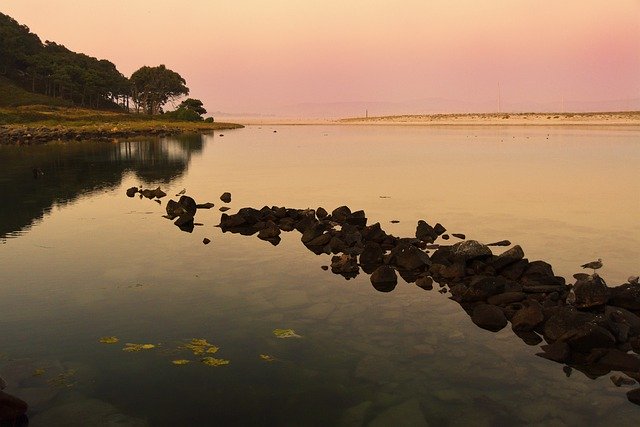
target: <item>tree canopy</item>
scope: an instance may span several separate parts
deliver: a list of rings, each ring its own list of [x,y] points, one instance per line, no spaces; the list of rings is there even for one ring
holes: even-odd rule
[[[130,79],[132,90],[132,97],[137,111],[141,110],[148,114],[158,114],[162,112],[162,108],[164,104],[181,96],[190,94],[185,79],[177,73],[169,69],[164,65],[160,65],[155,67],[144,66],[133,73]]]

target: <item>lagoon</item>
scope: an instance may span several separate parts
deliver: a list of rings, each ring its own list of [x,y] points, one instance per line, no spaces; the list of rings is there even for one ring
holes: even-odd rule
[[[390,425],[532,425],[633,425],[640,422],[640,410],[605,376],[592,380],[576,370],[568,377],[562,365],[535,356],[540,346],[526,346],[508,327],[495,334],[476,327],[459,305],[436,291],[427,291],[401,281],[391,293],[376,292],[365,273],[349,281],[319,267],[331,264],[330,255],[317,256],[301,245],[299,232],[284,233],[277,247],[256,238],[221,232],[219,207],[277,206],[333,209],[342,205],[365,211],[370,223],[379,222],[388,233],[412,238],[419,218],[485,243],[506,239],[522,246],[529,260],[547,260],[568,283],[583,263],[602,257],[601,275],[610,286],[623,284],[640,266],[640,182],[637,178],[640,132],[637,126],[457,126],[265,125],[213,134],[118,142],[55,143],[26,147],[0,146],[0,181],[6,197],[0,211],[0,374],[9,384],[7,391],[30,402],[30,425],[95,425],[109,419],[128,425]],[[200,203],[214,202],[214,209],[198,212],[193,233],[184,233],[163,217],[166,202],[183,189]],[[230,361],[227,366],[207,366],[183,346],[196,337],[219,347],[214,357]],[[161,203],[124,195],[129,186],[160,187],[169,194]],[[153,343],[153,350],[122,352],[125,343]],[[302,338],[278,339],[274,329],[292,329]],[[116,345],[98,342],[104,336],[118,337]],[[218,200],[224,191],[232,192],[231,204]],[[39,168],[45,174],[35,179],[31,169]],[[183,359],[192,363],[177,366],[171,361]]]

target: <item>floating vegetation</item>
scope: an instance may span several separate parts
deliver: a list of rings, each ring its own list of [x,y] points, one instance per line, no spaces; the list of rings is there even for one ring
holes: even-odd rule
[[[186,344],[180,348],[191,350],[193,354],[197,356],[205,354],[215,354],[220,348],[208,342],[204,339],[193,338]]]
[[[260,358],[264,361],[269,362],[273,362],[277,360],[272,356],[265,354],[260,354]]]
[[[108,336],[104,337],[101,337],[99,340],[100,343],[109,344],[114,344],[119,342],[119,340],[117,337],[113,336]]]
[[[231,362],[229,360],[213,358],[214,357],[206,357],[200,360],[200,361],[206,365],[216,367],[226,365],[227,365]]]
[[[285,338],[301,338],[303,337],[297,334],[296,334],[294,330],[292,329],[274,329],[273,331],[274,335],[278,338],[284,339]]]
[[[177,359],[179,360],[174,360],[171,362],[175,365],[185,365],[189,363],[190,363],[190,361],[185,359]]]
[[[76,373],[77,370],[71,369],[59,374],[55,377],[48,380],[47,383],[52,386],[57,387],[71,387],[76,384],[72,380]]]
[[[123,351],[132,352],[138,352],[143,350],[147,350],[155,348],[155,344],[142,344],[126,343],[125,348],[124,346]]]
[[[41,376],[45,374],[45,369],[41,368],[38,368],[34,370],[33,376]]]

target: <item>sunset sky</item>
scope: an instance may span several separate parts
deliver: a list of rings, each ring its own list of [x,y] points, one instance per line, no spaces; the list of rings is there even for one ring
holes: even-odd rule
[[[59,42],[70,49],[112,61],[126,77],[143,65],[165,64],[185,77],[192,96],[203,100],[210,111],[270,113],[300,103],[374,102],[381,103],[413,103],[423,107],[434,98],[451,101],[450,108],[461,110],[489,110],[497,108],[498,84],[504,109],[511,110],[559,109],[563,98],[567,105],[617,100],[634,108],[640,101],[640,0],[565,0],[561,1],[517,0],[396,0],[392,1],[208,0],[112,0],[108,1],[64,0],[1,0],[0,11],[18,20],[42,38]]]

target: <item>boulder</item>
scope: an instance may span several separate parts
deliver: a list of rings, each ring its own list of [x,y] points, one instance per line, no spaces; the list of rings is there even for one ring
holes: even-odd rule
[[[503,240],[499,241],[487,244],[487,246],[510,246],[511,244],[512,243],[508,240]]]
[[[336,274],[340,274],[346,277],[355,277],[359,272],[359,267],[357,263],[357,257],[350,255],[340,255],[338,256],[333,256],[331,260],[331,271]]]
[[[554,309],[555,311],[544,324],[544,335],[546,340],[550,342],[555,342],[568,332],[579,327],[584,324],[595,320],[595,315],[591,313],[579,311],[572,307],[565,306],[558,309]]]
[[[438,234],[433,227],[423,220],[419,220],[417,226],[415,234],[416,238],[424,242],[433,243],[438,236]]]
[[[514,247],[504,252],[491,260],[489,264],[491,266],[497,271],[504,269],[505,267],[523,259],[524,257],[524,253],[522,249],[519,245],[515,245]]]
[[[316,210],[316,214],[317,218],[321,220],[325,219],[329,215],[327,211],[323,208],[322,207],[318,207]]]
[[[629,331],[632,336],[640,336],[640,317],[637,315],[627,310],[620,307],[610,306],[606,306],[604,314],[607,320],[615,325],[625,325],[628,327]]]
[[[630,378],[621,376],[622,375],[612,375],[611,374],[610,379],[612,382],[616,387],[625,386],[631,386],[637,383],[636,382],[636,381]]]
[[[578,280],[573,287],[575,298],[574,305],[579,308],[587,308],[601,306],[607,303],[610,295],[610,291],[605,282],[597,275],[592,275],[584,280]]]
[[[462,240],[464,240],[466,238],[465,234],[461,233],[451,233],[451,235]]]
[[[531,331],[544,320],[544,316],[542,308],[538,302],[534,300],[526,302],[524,307],[515,313],[511,319],[512,325],[512,329],[515,331]]]
[[[421,276],[419,277],[418,277],[415,283],[417,286],[423,289],[428,290],[432,290],[433,288],[433,280],[431,277],[427,276]]]
[[[602,327],[591,323],[587,323],[581,325],[578,327],[567,332],[559,338],[559,341],[567,342],[571,349],[578,352],[586,354],[595,348],[606,348],[613,347],[616,341],[614,336],[609,331]]]
[[[359,261],[361,265],[373,265],[382,263],[382,259],[384,252],[380,245],[377,242],[369,241],[364,244],[364,248],[360,256]]]
[[[511,280],[517,280],[521,277],[528,267],[529,263],[526,258],[518,261],[505,267],[503,267],[499,274],[504,277]]]
[[[504,328],[508,322],[502,310],[495,306],[487,304],[478,304],[473,310],[471,317],[472,322],[481,328],[494,332],[496,332]]]
[[[481,243],[474,240],[470,240],[462,242],[454,244],[451,248],[452,253],[454,257],[465,262],[475,259],[489,257],[492,255],[491,249],[487,246]]]
[[[640,405],[640,388],[638,388],[627,392],[627,397],[629,401],[637,405]]]
[[[381,292],[390,292],[396,287],[397,283],[397,276],[395,270],[391,267],[387,265],[382,265],[377,268],[373,272],[370,277],[371,283],[375,289]]]
[[[126,191],[126,195],[129,197],[134,197],[137,192],[138,192],[138,188],[134,186],[135,187],[128,188]]]
[[[488,297],[487,301],[489,304],[502,306],[510,304],[516,302],[520,302],[526,298],[526,294],[522,292],[507,292],[498,294]]]
[[[273,221],[269,220],[266,223],[264,228],[260,229],[257,237],[263,240],[268,240],[279,236],[281,232],[280,229]]]
[[[26,413],[28,409],[28,404],[22,400],[16,397],[6,393],[4,391],[0,391],[0,421],[14,421],[18,419]],[[13,425],[12,423],[7,425]]]
[[[640,358],[617,349],[608,349],[604,356],[600,357],[597,362],[600,365],[604,366],[609,369],[619,371],[640,373]]]
[[[569,361],[571,354],[569,345],[567,343],[558,341],[552,344],[546,345],[541,346],[543,353],[536,353],[536,355],[556,362],[563,363]]]
[[[624,308],[628,310],[636,311],[640,311],[640,284],[636,283],[628,283],[614,288],[610,288],[611,294],[609,304],[615,306]]]
[[[214,207],[215,206],[213,203],[209,202],[202,204],[197,204],[196,207],[198,209],[210,209]]]
[[[376,223],[369,226],[363,228],[361,231],[362,238],[367,241],[373,241],[382,244],[388,236],[381,227],[380,223]]]
[[[485,301],[490,297],[497,294],[503,293],[505,288],[506,282],[502,277],[480,276],[476,276],[469,285],[460,285],[456,286],[451,289],[452,299],[458,302],[470,302]]]
[[[231,193],[227,192],[225,192],[220,196],[220,200],[224,202],[225,203],[230,203],[231,201]]]
[[[402,269],[411,270],[423,268],[430,265],[430,261],[427,254],[419,249],[417,247],[407,243],[401,243],[392,250],[390,259],[391,263]]]
[[[332,211],[331,215],[331,219],[336,222],[339,223],[343,223],[350,215],[351,217],[351,209],[346,206],[340,206]]]

